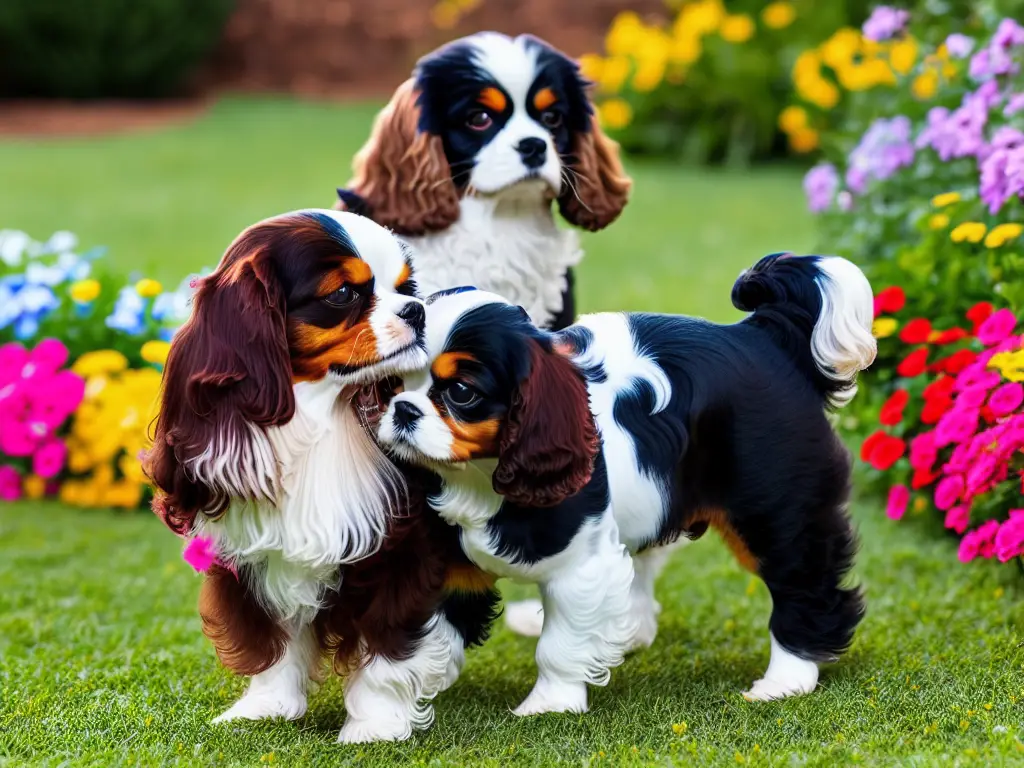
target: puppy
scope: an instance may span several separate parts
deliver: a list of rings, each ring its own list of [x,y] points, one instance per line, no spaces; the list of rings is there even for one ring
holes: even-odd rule
[[[620,165],[617,146],[601,132],[577,64],[537,38],[487,32],[454,41],[422,59],[376,120],[370,138],[354,159],[354,177],[345,189],[339,189],[339,206],[366,215],[410,240],[419,282],[425,293],[468,283],[501,294],[525,308],[536,325],[558,329],[571,323],[575,315],[572,268],[583,258],[576,232],[557,228],[552,213],[553,200],[568,223],[595,232],[614,222],[626,204],[631,183]]]
[[[555,335],[538,330],[521,309],[492,294],[467,288],[443,292],[427,299],[429,369],[405,376],[405,391],[394,398],[380,424],[379,438],[398,456],[436,471],[443,487],[430,501],[444,519],[462,528],[462,545],[471,560],[494,575],[539,582],[545,614],[536,653],[540,678],[516,714],[586,710],[586,683],[602,684],[627,649],[652,643],[657,626],[652,584],[666,544],[716,528],[742,565],[763,578],[773,598],[768,671],[744,695],[754,701],[808,693],[816,687],[819,662],[835,659],[847,649],[864,610],[859,591],[842,586],[857,545],[845,512],[851,462],[824,411],[850,400],[857,374],[874,360],[871,287],[859,269],[841,258],[767,256],[735,282],[732,303],[752,315],[735,325],[718,325],[694,318],[645,314],[596,314]]]
[[[160,413],[146,467],[157,489],[154,510],[180,535],[212,537],[219,559],[202,584],[200,603],[203,627],[225,667],[253,678],[245,695],[214,721],[303,716],[309,684],[327,655],[338,672],[348,675],[344,694],[348,717],[339,737],[343,743],[405,738],[432,721],[429,699],[456,677],[464,646],[485,637],[497,599],[488,580],[468,564],[449,527],[422,511],[424,472],[405,475],[383,455],[363,421],[375,411],[388,377],[425,366],[424,305],[416,296],[408,250],[382,227],[348,212],[307,210],[274,217],[246,229],[228,248],[215,272],[199,283],[191,318],[175,336],[166,365]]]

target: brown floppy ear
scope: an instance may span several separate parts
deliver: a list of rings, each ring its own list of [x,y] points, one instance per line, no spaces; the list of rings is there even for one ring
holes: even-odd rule
[[[416,104],[418,93],[411,78],[399,87],[389,103],[377,116],[369,139],[356,155],[353,164],[354,177],[347,187],[366,203],[368,214],[374,221],[402,235],[419,235],[448,228],[459,217],[459,195],[452,180],[441,137],[418,131],[420,109]]]
[[[546,507],[555,505],[580,491],[590,480],[599,446],[598,434],[590,408],[588,392],[581,373],[565,356],[543,348],[537,341],[532,341],[530,373],[514,395],[499,441],[499,461],[493,477],[494,490],[513,503],[529,507]]]
[[[603,133],[596,117],[591,115],[589,130],[574,132],[569,175],[569,182],[559,198],[559,208],[564,218],[572,224],[588,231],[598,231],[612,223],[620,214],[627,203],[632,181],[626,174],[620,161],[618,144]]]
[[[262,429],[290,421],[295,407],[281,291],[267,253],[276,228],[266,223],[245,231],[229,248],[216,272],[202,280],[194,299],[192,316],[174,337],[164,371],[160,407],[153,438],[153,446],[146,457],[146,470],[157,489],[153,509],[174,532],[188,534],[198,513],[217,515],[225,510],[231,498],[276,498],[276,461]]]

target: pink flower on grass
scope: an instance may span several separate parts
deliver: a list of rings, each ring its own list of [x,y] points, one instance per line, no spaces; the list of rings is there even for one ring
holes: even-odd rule
[[[14,467],[8,465],[0,466],[0,500],[7,501],[14,501],[20,498],[21,494],[21,486],[20,477],[17,471]]]
[[[980,544],[976,531],[972,531],[964,535],[960,543],[958,550],[958,558],[960,562],[967,563],[976,558],[979,554]]]
[[[893,520],[899,520],[904,516],[910,500],[910,490],[904,485],[896,485],[891,488],[889,494],[886,509],[886,516]]]
[[[978,539],[978,555],[986,559],[992,559],[995,555],[995,538],[1000,526],[999,522],[995,520],[988,520],[975,531]]]
[[[1018,382],[1010,382],[1000,387],[993,392],[989,400],[989,406],[994,414],[998,417],[1006,416],[1016,411],[1024,401],[1024,385]]]
[[[1002,562],[1007,562],[1015,557],[1021,556],[1024,552],[1024,509],[1010,510],[1008,520],[1002,523],[997,532],[994,540],[996,557]]]
[[[28,371],[24,370],[22,375],[27,378],[37,376],[41,374],[53,374],[67,362],[69,353],[67,348],[59,339],[49,338],[40,341],[37,345],[29,354]]]
[[[38,430],[33,428],[33,425],[20,419],[7,418],[0,425],[0,454],[17,457],[30,456],[34,451],[38,443]],[[45,434],[45,426],[42,433]]]
[[[0,346],[0,386],[20,377],[23,370],[29,359],[29,353],[22,345],[15,343],[10,343]]]
[[[987,347],[1003,342],[1012,335],[1017,323],[1017,319],[1011,310],[1003,308],[997,311],[982,323],[977,332],[978,340]]]
[[[991,489],[999,462],[993,454],[985,452],[978,456],[968,471],[966,478],[965,494],[967,498],[972,498]]]
[[[988,396],[989,389],[983,386],[975,386],[964,390],[957,397],[956,404],[958,408],[980,408],[985,402]]]
[[[206,572],[217,560],[217,555],[214,543],[210,537],[200,537],[191,538],[183,551],[183,559],[198,572]]]
[[[965,505],[959,505],[951,508],[946,514],[944,522],[944,526],[949,529],[953,530],[959,534],[963,534],[969,525],[970,521],[970,508]]]
[[[935,444],[935,437],[934,432],[924,432],[912,439],[910,445],[910,454],[909,461],[912,469],[920,471],[927,471],[931,469],[937,457],[937,448]]]
[[[939,448],[952,443],[961,443],[973,436],[977,429],[981,411],[977,408],[959,409],[954,408],[940,419],[935,430],[935,443]]]
[[[55,439],[44,444],[36,451],[33,457],[33,472],[46,480],[57,476],[63,468],[67,452],[65,444],[61,441]]]
[[[31,420],[45,423],[52,430],[60,426],[77,408],[84,398],[85,388],[84,379],[71,371],[62,371],[43,380],[34,390],[31,396],[30,416]]]
[[[934,501],[937,508],[944,511],[952,508],[963,495],[965,488],[964,478],[960,475],[945,476],[939,483],[936,488],[934,496]]]
[[[957,376],[954,386],[956,391],[961,392],[970,389],[979,388],[990,390],[999,384],[1001,379],[998,373],[987,369],[979,356],[979,361],[967,367]]]

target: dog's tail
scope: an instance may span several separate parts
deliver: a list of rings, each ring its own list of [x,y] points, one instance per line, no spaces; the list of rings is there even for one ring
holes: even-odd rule
[[[740,275],[732,289],[732,302],[738,309],[754,313],[744,321],[762,328],[802,367],[832,407],[842,407],[856,394],[856,375],[873,363],[876,353],[876,342],[872,333],[873,297],[869,282],[858,267],[843,258],[814,256],[797,257],[790,254],[773,254],[762,259],[753,267]]]

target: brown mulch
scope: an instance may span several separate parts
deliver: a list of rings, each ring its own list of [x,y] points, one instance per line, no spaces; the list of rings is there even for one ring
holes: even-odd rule
[[[0,135],[30,137],[100,135],[150,129],[192,122],[210,106],[212,100],[205,98],[187,100],[152,102],[117,102],[0,101]]]

